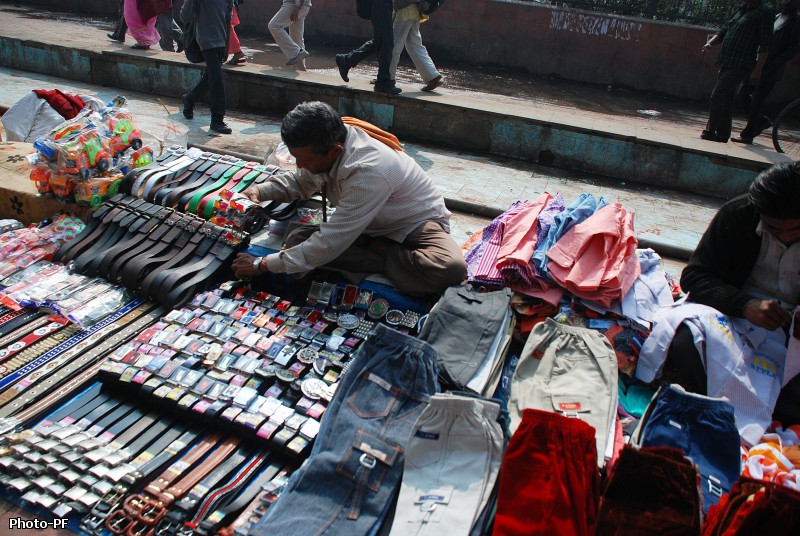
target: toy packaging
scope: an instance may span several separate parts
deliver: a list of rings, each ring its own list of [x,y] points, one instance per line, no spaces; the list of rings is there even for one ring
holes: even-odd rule
[[[116,194],[122,177],[131,169],[145,166],[153,162],[153,150],[143,144],[141,132],[134,125],[133,117],[127,108],[127,101],[123,96],[118,96],[98,112],[86,108],[75,117],[54,128],[47,136],[38,138],[34,142],[35,153],[28,156],[30,167],[30,177],[40,195],[52,195],[60,199],[71,200],[86,206],[98,206]]]

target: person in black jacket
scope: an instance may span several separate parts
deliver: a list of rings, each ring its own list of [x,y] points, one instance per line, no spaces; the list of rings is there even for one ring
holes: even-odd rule
[[[725,315],[747,319],[754,325],[771,331],[777,329],[788,330],[792,320],[790,311],[800,304],[800,180],[800,163],[775,165],[761,173],[751,185],[749,194],[733,199],[721,207],[702,237],[681,276],[681,286],[691,301],[712,307]],[[706,393],[706,371],[688,328],[683,324],[677,331],[664,366],[664,378],[693,392]],[[782,389],[773,416],[785,425],[800,423],[800,376],[796,376]]]
[[[772,121],[761,112],[763,104],[776,84],[781,80],[787,61],[794,57],[800,49],[800,19],[797,8],[796,0],[783,0],[780,13],[776,16],[772,41],[759,79],[755,82],[755,86],[748,84],[743,84],[740,93],[742,103],[748,113],[748,122],[739,137],[732,137],[731,141],[747,144],[751,144],[756,136],[772,126]]]
[[[403,92],[396,84],[390,69],[394,45],[393,34],[392,0],[357,0],[357,13],[363,18],[369,18],[372,24],[373,34],[372,39],[366,42],[360,47],[346,54],[336,54],[335,59],[341,77],[345,82],[349,82],[349,70],[374,53],[377,53],[378,71],[373,91],[396,95]]]

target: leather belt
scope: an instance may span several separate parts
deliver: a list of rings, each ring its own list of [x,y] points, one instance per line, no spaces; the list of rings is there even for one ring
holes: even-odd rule
[[[223,188],[235,193],[240,192],[248,187],[266,168],[262,165],[258,165],[253,162],[249,162],[235,175],[231,179]],[[195,211],[190,211],[206,219],[213,217],[216,201],[221,199],[219,193],[220,189],[217,190],[207,195],[200,200]]]
[[[10,332],[6,335],[0,337],[0,348],[4,347],[24,337],[32,331],[41,327],[48,323],[48,318],[43,315],[39,315],[39,317],[27,322],[21,327]],[[20,310],[19,313],[22,314],[24,310]]]
[[[181,214],[175,212],[170,209],[165,209],[169,211],[166,218],[145,237],[143,241],[131,249],[127,249],[124,255],[119,258],[109,269],[105,276],[112,281],[122,281],[128,288],[137,289],[142,271],[146,270],[150,258],[157,255],[168,248],[172,241],[176,240],[182,229],[179,224],[185,227],[184,218]],[[163,218],[164,213],[159,213],[159,219]]]
[[[142,296],[152,298],[151,291],[151,287],[158,288],[168,273],[169,270],[176,266],[180,266],[185,262],[187,258],[193,254],[199,242],[213,230],[214,225],[209,223],[204,223],[199,220],[191,220],[187,226],[183,234],[175,241],[175,249],[181,248],[170,259],[160,266],[158,270],[154,270],[147,274],[140,283],[140,291]]]
[[[213,509],[242,488],[258,470],[268,455],[265,451],[248,458],[241,446],[237,451],[198,484],[182,499],[176,503],[175,508],[166,514],[158,524],[155,531],[155,536],[174,536],[185,532],[190,534]]]
[[[83,416],[74,417],[73,415],[78,415],[80,410],[85,407],[89,406],[93,401],[101,396],[102,384],[97,382],[74,398],[61,408],[55,412],[47,416],[37,427],[59,423],[64,419],[69,419],[73,422]]]
[[[132,170],[125,176],[120,186],[120,191],[133,196],[140,197],[140,191],[145,181],[153,175],[161,172],[170,169],[171,165],[179,161],[183,161],[189,155],[188,151],[183,150],[169,153],[163,160],[157,161],[145,167]]]
[[[3,316],[8,320],[4,324],[0,325],[0,336],[4,337],[8,335],[40,317],[47,316],[44,312],[37,310],[30,311],[20,310],[22,311],[7,314]]]
[[[73,257],[74,271],[80,273],[84,273],[88,275],[94,275],[93,268],[98,261],[108,249],[119,242],[128,231],[128,227],[136,222],[140,214],[137,209],[146,206],[143,201],[132,201],[129,206],[118,211],[113,211],[104,217],[103,222],[108,221],[108,224],[97,229],[102,231],[97,240],[78,256]]]
[[[275,462],[271,462],[237,495],[236,499],[223,507],[213,511],[204,518],[197,526],[193,527],[194,533],[203,536],[216,534],[225,523],[231,522],[231,517],[239,513],[253,501],[259,494],[263,485],[273,479],[281,468],[281,466]]]
[[[28,334],[11,344],[7,346],[0,348],[0,364],[5,362],[26,348],[30,348],[39,341],[57,332],[70,323],[67,319],[59,315],[51,315],[53,316],[38,319],[33,325],[26,326],[29,329],[33,329]],[[44,320],[46,324],[42,325],[40,320]]]
[[[259,519],[264,509],[264,504],[269,504],[268,497],[275,495],[275,491],[279,488],[277,482],[289,480],[287,476],[290,472],[291,466],[286,466],[279,471],[269,482],[262,484],[261,489],[257,490],[257,494],[249,503],[241,514],[237,516],[231,524],[225,527],[218,529],[217,533],[221,536],[234,536],[234,534],[248,534],[253,523]]]
[[[228,183],[242,171],[246,163],[240,160],[234,163],[214,182],[210,182],[193,191],[191,197],[183,205],[183,198],[179,201],[179,205],[186,213],[197,213],[198,204],[204,197],[217,191]],[[239,180],[244,176],[240,174]]]
[[[86,225],[84,229],[74,240],[66,242],[54,255],[54,261],[66,263],[79,255],[88,248],[103,234],[107,227],[118,214],[128,207],[134,208],[143,202],[134,198],[119,194],[101,206],[92,214],[92,218]]]
[[[182,175],[190,167],[196,163],[196,158],[186,155],[171,162],[163,169],[148,174],[142,177],[142,188],[136,191],[135,195],[141,198],[145,198],[152,185],[164,180],[170,180],[177,175]]]
[[[171,207],[184,207],[193,194],[193,192],[207,184],[219,180],[229,169],[231,165],[235,160],[227,157],[223,157],[219,159],[218,163],[211,167],[206,174],[197,181],[191,182],[187,182],[170,189],[165,199],[162,200],[161,204]]]
[[[153,181],[148,183],[149,188],[145,190],[145,198],[149,201],[160,205],[165,199],[172,188],[176,187],[185,182],[193,182],[197,180],[205,174],[218,162],[218,158],[211,158],[209,153],[205,153],[196,162],[181,174],[170,180],[157,182]]]
[[[81,528],[85,531],[94,534],[100,534],[101,530],[105,529],[107,517],[116,511],[130,489],[137,489],[140,484],[172,458],[182,453],[197,437],[197,432],[193,430],[183,430],[179,427],[174,427],[169,429],[148,448],[123,468],[124,472],[120,477],[118,484],[104,494],[81,523]]]
[[[70,393],[96,376],[102,364],[97,360],[159,319],[165,312],[164,308],[156,307],[151,303],[147,303],[129,313],[102,333],[102,342],[98,344],[95,340],[90,340],[88,349],[41,380],[28,385],[24,390],[10,390],[2,395],[4,402],[0,402],[0,418],[8,417],[12,415],[21,422],[32,420],[57,404]]]
[[[28,364],[51,352],[53,350],[60,347],[64,342],[81,333],[80,328],[74,325],[69,325],[64,329],[59,331],[23,350],[0,366],[0,391],[5,390],[13,382],[23,378],[29,372],[33,370],[28,368]],[[13,376],[13,380],[9,379]]]
[[[27,363],[20,369],[0,379],[0,398],[0,406],[7,404],[22,392],[28,389],[31,384],[41,381],[79,354],[94,346],[140,316],[154,308],[153,304],[143,304],[143,300],[136,299],[90,328],[74,335],[54,348],[39,356]],[[64,334],[73,327],[69,326],[58,333],[51,335],[51,339]],[[0,417],[7,416],[3,407],[0,411]],[[47,339],[37,344],[51,340]]]
[[[153,211],[149,218],[141,219],[141,224],[136,227],[137,234],[133,235],[127,240],[113,246],[105,253],[99,267],[99,273],[106,275],[110,274],[111,267],[119,257],[123,256],[146,240],[149,234],[155,230],[172,212],[172,210],[152,205],[148,208],[147,212]],[[113,280],[113,276],[109,276],[109,280]]]
[[[178,460],[170,465],[162,474],[144,488],[144,492],[126,498],[121,508],[111,513],[105,520],[105,527],[114,534],[135,534],[143,536],[149,536],[153,534],[154,525],[164,516],[163,505],[152,498],[157,496],[179,479],[184,473],[207,455],[221,440],[221,436],[212,433],[196,444]],[[194,474],[198,468],[206,472],[209,468],[208,461],[211,455],[190,474]],[[233,449],[226,449],[228,454]]]

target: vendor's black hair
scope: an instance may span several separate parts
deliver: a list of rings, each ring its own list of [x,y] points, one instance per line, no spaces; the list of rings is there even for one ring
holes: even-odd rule
[[[318,101],[300,103],[283,118],[281,129],[281,138],[289,148],[313,147],[316,153],[323,154],[327,152],[338,142],[345,142],[347,131],[338,113],[328,104]]]
[[[800,219],[800,162],[777,164],[765,170],[759,174],[751,185],[749,191],[749,199],[762,215],[781,219]]]

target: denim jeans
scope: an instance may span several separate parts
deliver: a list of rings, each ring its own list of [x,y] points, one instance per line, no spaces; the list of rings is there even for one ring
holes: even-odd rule
[[[250,531],[253,536],[265,536],[277,534],[308,535],[369,534],[381,520],[392,499],[402,476],[405,448],[411,436],[414,425],[437,388],[436,351],[427,343],[379,324],[354,356],[352,364],[342,380],[321,424],[320,430],[307,462],[295,472],[281,497],[270,509],[268,514]]]
[[[632,440],[633,445],[644,447],[660,446],[678,448],[697,468],[700,476],[699,485],[704,498],[703,513],[707,512],[710,506],[717,503],[722,495],[729,492],[740,475],[740,440],[733,408],[726,400],[711,398],[683,391],[678,385],[661,388],[643,416]]]

